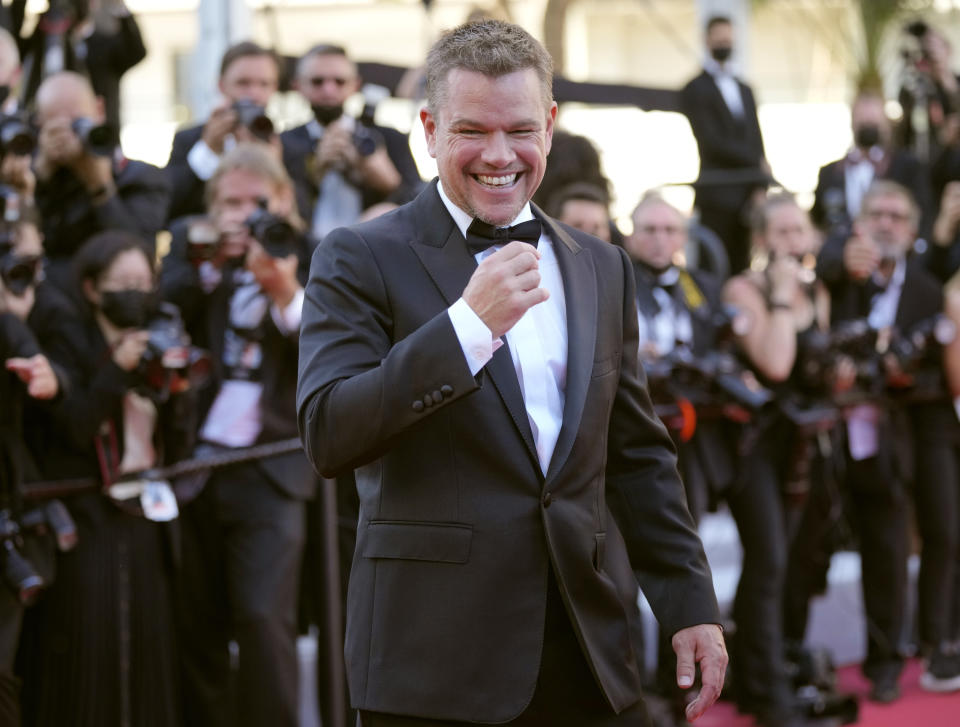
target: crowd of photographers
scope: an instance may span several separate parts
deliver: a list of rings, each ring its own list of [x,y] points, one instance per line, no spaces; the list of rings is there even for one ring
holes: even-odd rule
[[[294,407],[300,318],[310,254],[327,232],[411,200],[423,186],[404,135],[374,123],[372,108],[357,118],[344,114],[344,102],[361,88],[355,64],[338,45],[316,45],[299,58],[291,83],[314,111],[309,123],[279,132],[265,110],[284,72],[280,58],[250,41],[227,50],[219,74],[220,101],[205,121],[177,133],[165,170],[123,156],[116,124],[84,69],[47,70],[29,96],[29,117],[9,105],[0,121],[0,407],[0,723],[34,725],[297,725],[297,634],[320,608],[317,480],[298,445]],[[635,262],[640,348],[654,405],[674,438],[691,511],[696,519],[724,502],[737,524],[745,555],[728,635],[732,657],[728,693],[761,724],[794,727],[849,703],[830,699],[831,679],[802,648],[810,599],[824,590],[831,553],[847,547],[860,550],[868,652],[863,666],[876,701],[894,701],[909,644],[926,659],[921,685],[933,691],[960,690],[960,334],[960,134],[960,98],[946,40],[928,26],[910,27],[921,49],[903,99],[912,128],[890,124],[881,95],[862,91],[851,105],[854,144],[846,158],[823,167],[810,215],[788,193],[768,191],[770,169],[763,157],[752,94],[730,69],[734,37],[728,19],[708,23],[706,70],[684,92],[706,172],[708,143],[721,150],[705,187],[736,186],[736,205],[717,204],[697,222],[652,192],[639,201],[627,235],[610,220],[611,189],[589,140],[558,131],[536,203],[562,221],[624,247]],[[337,482],[343,572],[348,573],[357,502],[354,483],[346,476]],[[0,88],[20,86],[21,66],[16,39],[0,30]],[[917,633],[906,622],[907,558],[919,546]],[[797,697],[804,679],[820,689],[813,700]],[[662,695],[680,710],[683,697],[664,685]]]

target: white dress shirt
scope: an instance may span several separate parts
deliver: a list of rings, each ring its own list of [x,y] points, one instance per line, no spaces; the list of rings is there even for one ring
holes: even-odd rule
[[[552,241],[544,230],[537,245],[541,256],[539,261],[540,285],[550,293],[548,300],[529,309],[505,336],[521,390],[542,471],[546,473],[561,429],[565,394],[568,345],[564,288]],[[490,330],[461,297],[447,310],[472,375],[476,375],[503,343],[500,339],[494,339]],[[441,184],[437,184],[440,197],[464,236],[473,219],[449,200]],[[511,225],[534,219],[529,203],[524,207]],[[502,246],[496,245],[474,256],[479,263]]]
[[[648,319],[638,307],[639,338],[641,358],[647,357],[646,344],[653,342],[659,356],[664,356],[673,350],[678,343],[691,344],[693,339],[692,323],[689,311],[684,307],[676,303],[670,294],[661,285],[679,285],[679,269],[672,267],[658,278],[657,285],[652,287],[651,292],[659,307],[659,311]]]
[[[731,114],[737,117],[742,117],[744,113],[743,101],[739,84],[734,74],[734,70],[729,62],[722,65],[712,58],[708,58],[703,65],[705,69],[713,78]]]

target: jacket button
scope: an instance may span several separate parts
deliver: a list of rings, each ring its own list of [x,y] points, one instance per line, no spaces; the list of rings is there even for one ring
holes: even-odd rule
[[[432,394],[432,398],[435,403],[439,403],[442,402],[443,398],[441,391],[437,390],[439,391],[434,391]]]
[[[443,397],[448,397],[452,395],[454,391],[452,386],[448,385],[444,385],[440,387],[440,391]]]
[[[543,495],[542,500],[542,504],[545,509],[551,506],[552,500],[552,493],[548,491]]]
[[[425,407],[424,402],[419,400],[417,400],[412,403],[412,407],[415,412],[419,413],[423,411]]]
[[[434,403],[434,401],[430,394],[428,393],[429,394],[425,394],[423,398],[423,402],[427,407],[431,407]]]

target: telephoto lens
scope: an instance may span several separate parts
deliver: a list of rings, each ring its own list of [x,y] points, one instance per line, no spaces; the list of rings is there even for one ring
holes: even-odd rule
[[[89,118],[77,118],[72,123],[72,129],[87,151],[93,155],[109,157],[113,155],[116,148],[119,144],[119,135],[116,129],[110,124],[98,124]]]

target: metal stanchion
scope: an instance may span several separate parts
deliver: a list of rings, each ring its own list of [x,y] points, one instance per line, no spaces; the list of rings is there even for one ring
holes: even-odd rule
[[[324,478],[320,480],[317,493],[319,535],[322,550],[320,586],[318,596],[322,594],[320,606],[318,644],[318,673],[324,678],[318,679],[318,697],[324,727],[346,727],[346,680],[343,650],[344,616],[342,609],[338,533],[338,517],[336,480]]]

